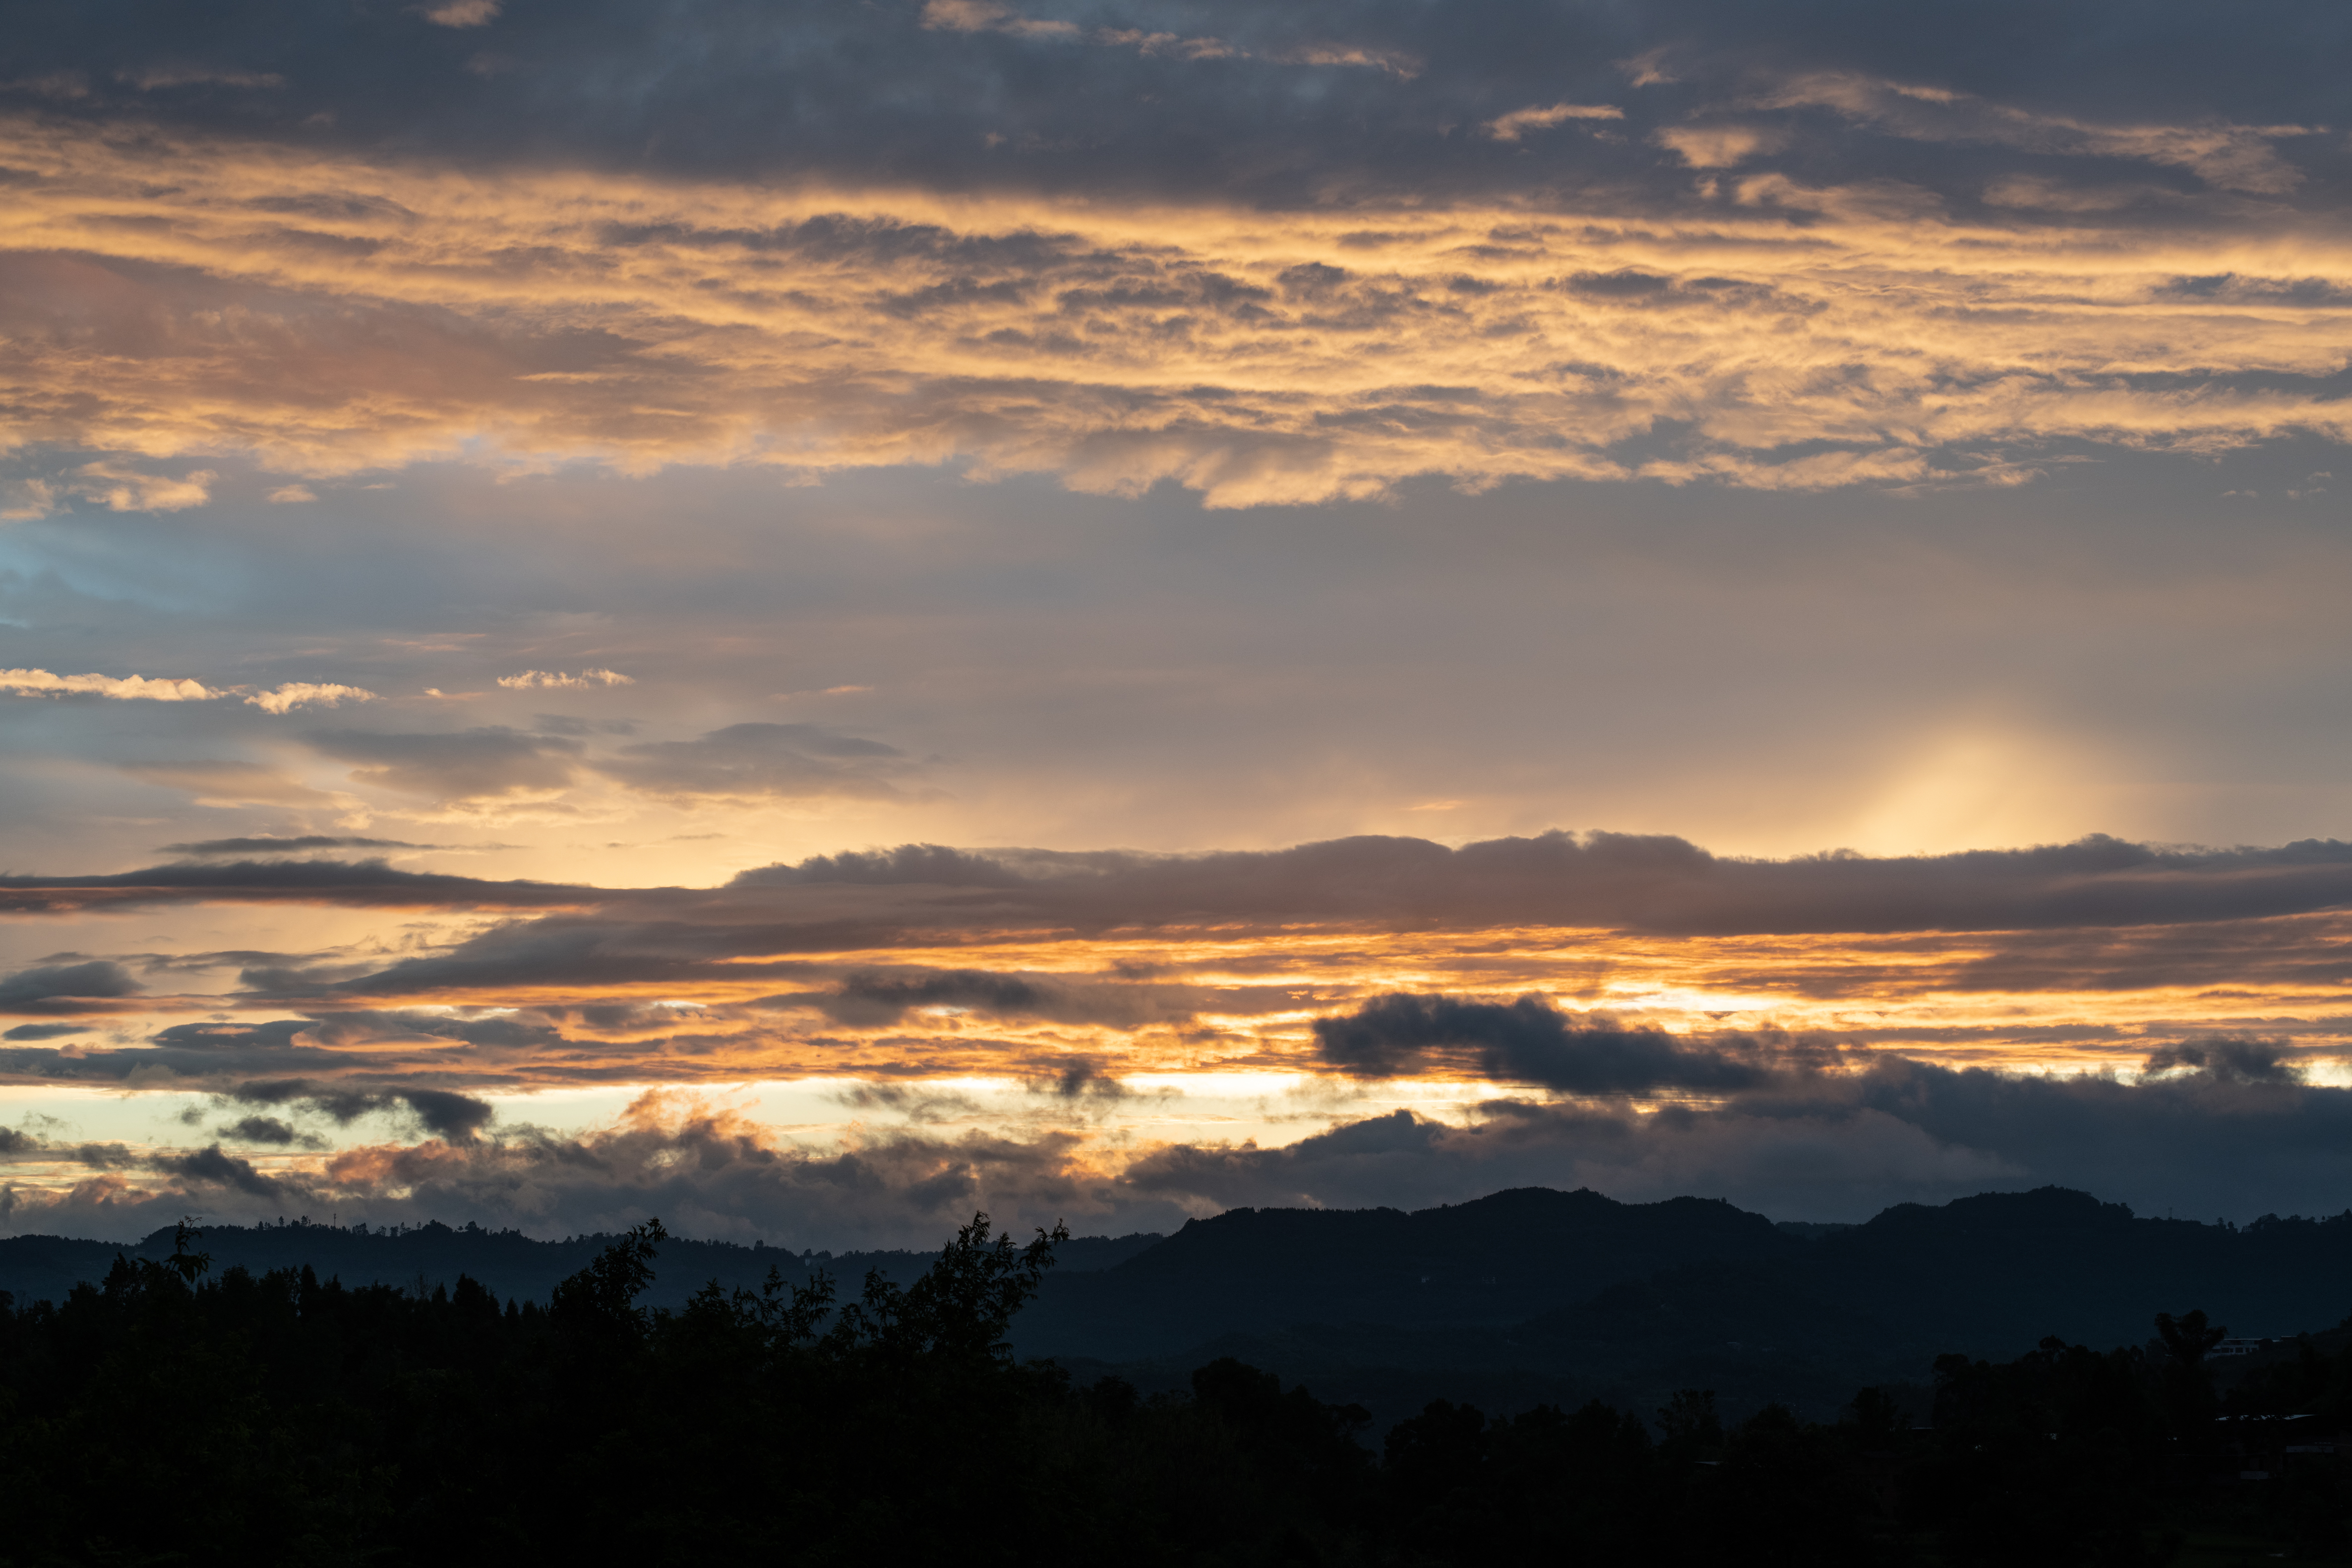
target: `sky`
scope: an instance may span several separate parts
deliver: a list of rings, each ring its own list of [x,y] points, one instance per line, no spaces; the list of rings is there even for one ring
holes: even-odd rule
[[[50,6],[15,30],[0,107],[0,1233],[136,1237],[179,1217],[477,1222],[558,1237],[660,1217],[676,1233],[822,1247],[936,1245],[962,1218],[1122,1235],[1243,1205],[1429,1206],[1519,1184],[1725,1198],[1782,1219],[1862,1220],[1888,1205],[2060,1183],[2151,1213],[2238,1219],[2352,1206],[2352,141],[2340,83],[2352,13],[2324,3],[1879,5],[1383,0],[1287,4],[289,2]]]

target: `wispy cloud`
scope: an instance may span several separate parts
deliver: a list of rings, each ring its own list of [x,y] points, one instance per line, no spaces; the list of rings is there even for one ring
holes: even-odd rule
[[[1623,110],[1610,105],[1588,105],[1562,102],[1545,107],[1530,107],[1513,110],[1486,122],[1484,129],[1489,136],[1497,141],[1516,142],[1531,131],[1551,129],[1569,122],[1622,121]]]
[[[123,700],[184,701],[207,700],[226,695],[187,679],[151,679],[140,676],[110,677],[99,674],[60,675],[39,669],[19,668],[0,670],[0,691],[42,696],[90,695]]]
[[[260,72],[194,65],[166,65],[118,73],[118,79],[143,92],[190,86],[218,86],[252,89],[272,89],[285,86],[284,76],[272,72]],[[480,5],[485,0],[472,0]]]
[[[242,698],[245,703],[278,715],[306,706],[328,707],[378,700],[373,692],[353,686],[332,683],[289,682],[265,690],[246,687],[209,688],[192,679],[152,679],[136,675],[111,677],[100,674],[61,675],[39,669],[0,669],[0,692],[44,696],[89,695],[116,700],[182,702]]]
[[[1419,71],[1419,61],[1404,52],[1336,43],[1295,44],[1256,54],[1224,37],[1130,27],[1097,26],[1089,28],[1064,19],[1033,18],[1000,0],[927,0],[920,17],[925,29],[969,33],[997,33],[1014,37],[1132,50],[1142,57],[1197,61],[1258,58],[1272,64],[1364,68],[1389,72],[1409,79]]]
[[[2184,169],[2218,188],[2264,195],[2284,194],[2302,183],[2303,174],[2280,157],[2274,142],[2324,133],[2325,128],[2303,125],[2245,125],[2210,119],[2189,123],[2108,123],[2022,109],[1949,89],[1841,72],[1803,73],[1748,100],[1753,107],[1770,110],[1824,109],[1885,134],[1916,141],[1992,144],[2033,153],[2134,161]]]
[[[575,673],[552,672],[532,669],[498,678],[497,685],[514,689],[599,689],[634,684],[633,678],[606,668],[590,668]]]
[[[439,0],[424,7],[422,13],[425,20],[436,26],[462,29],[486,26],[499,17],[503,7],[502,0]]]
[[[1707,123],[1661,128],[1653,133],[1653,139],[1696,169],[1711,170],[1733,167],[1752,158],[1780,151],[1792,139],[1786,127],[1759,124]]]
[[[309,736],[309,744],[324,755],[358,765],[352,778],[370,786],[444,802],[544,796],[560,792],[575,778],[583,747],[576,741],[491,726],[457,732],[330,731]]]
[[[255,804],[296,806],[321,806],[334,805],[334,797],[327,792],[311,787],[267,764],[231,760],[194,759],[179,761],[134,761],[117,764],[122,773],[143,783],[186,791],[199,805]]]
[[[927,0],[920,16],[924,27],[962,32],[1001,32],[1021,37],[1066,38],[1076,37],[1081,29],[1068,21],[1028,18],[999,0]]]
[[[170,844],[160,847],[163,853],[201,858],[251,858],[258,856],[315,852],[331,849],[382,850],[431,850],[446,847],[363,837],[317,835],[288,837],[245,837]]]
[[[257,692],[244,699],[247,703],[271,713],[285,713],[302,707],[333,707],[344,704],[378,700],[377,693],[354,686],[333,683],[289,682],[270,689]]]
[[[219,476],[210,469],[197,469],[177,479],[142,472],[112,460],[88,463],[77,469],[66,487],[72,494],[120,511],[172,511],[205,505],[210,498],[210,488]]]

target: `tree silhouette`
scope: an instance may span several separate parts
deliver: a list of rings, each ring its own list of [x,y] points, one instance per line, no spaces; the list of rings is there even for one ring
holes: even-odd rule
[[[2191,1367],[2200,1364],[2207,1353],[2227,1336],[2227,1327],[2209,1324],[2208,1315],[2201,1310],[2195,1310],[2177,1320],[2168,1313],[2158,1313],[2154,1321],[2159,1335],[2168,1351],[2181,1363]]]
[[[173,1234],[173,1252],[166,1266],[192,1289],[209,1269],[212,1257],[205,1253],[194,1253],[189,1250],[191,1241],[201,1238],[202,1232],[193,1226],[193,1216],[183,1216],[175,1225]]]
[[[552,1291],[548,1309],[496,1300],[471,1278],[428,1292],[343,1284],[307,1268],[214,1275],[189,1220],[166,1260],[118,1258],[104,1285],[0,1317],[0,1563],[417,1561],[453,1563],[936,1560],[1019,1568],[1110,1562],[1207,1568],[1307,1562],[1403,1568],[1560,1561],[1821,1568],[1896,1563],[2149,1568],[2188,1531],[2220,1528],[2342,1555],[2348,1489],[2333,1454],[2303,1462],[2267,1423],[2221,1423],[2204,1359],[2224,1332],[2200,1312],[2157,1319],[2161,1343],[2103,1352],[2054,1339],[2010,1363],[1940,1358],[1933,1430],[1914,1429],[1889,1391],[1863,1390],[1838,1425],[1816,1425],[1779,1405],[1728,1421],[1706,1390],[1676,1392],[1653,1423],[1599,1402],[1496,1415],[1440,1399],[1379,1437],[1367,1413],[1228,1357],[1147,1393],[1113,1376],[1082,1387],[1051,1363],[1016,1364],[1007,1346],[1013,1319],[1035,1295],[1066,1226],[1019,1246],[978,1213],[909,1285],[870,1275],[857,1300],[840,1306],[829,1278],[728,1291],[712,1283],[676,1312],[641,1306],[668,1237],[658,1219],[631,1228]],[[2327,1432],[2352,1416],[2352,1354],[2305,1343],[2298,1360],[2258,1373],[2231,1395],[2233,1415],[2312,1414]],[[2273,1484],[2235,1484],[2261,1442]],[[978,1528],[1013,1506],[1008,1528]]]
[[[668,1237],[658,1217],[653,1217],[627,1231],[579,1273],[557,1284],[551,1294],[550,1311],[558,1321],[610,1328],[643,1330],[647,1316],[633,1303],[654,1280],[657,1245]]]
[[[1026,1247],[1017,1247],[1009,1233],[992,1237],[991,1218],[982,1211],[959,1231],[929,1269],[910,1287],[901,1288],[877,1270],[868,1272],[860,1301],[844,1305],[827,1339],[841,1350],[870,1346],[898,1353],[944,1352],[950,1355],[1005,1360],[1012,1354],[1007,1336],[1013,1317],[1035,1295],[1045,1272],[1054,1265],[1054,1247],[1070,1237],[1066,1226],[1058,1222],[1050,1234],[1041,1228]]]

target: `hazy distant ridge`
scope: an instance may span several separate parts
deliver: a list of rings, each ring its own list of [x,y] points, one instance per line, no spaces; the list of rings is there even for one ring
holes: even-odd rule
[[[614,1237],[603,1232],[556,1240],[538,1240],[518,1232],[432,1224],[398,1230],[290,1222],[253,1226],[205,1226],[194,1247],[211,1256],[215,1276],[239,1266],[254,1273],[305,1267],[351,1286],[379,1282],[404,1288],[452,1286],[461,1275],[472,1278],[500,1298],[544,1302],[553,1284],[587,1266]],[[921,1272],[936,1254],[912,1251],[803,1252],[766,1245],[673,1238],[662,1245],[657,1279],[645,1300],[650,1305],[676,1307],[713,1278],[728,1288],[756,1288],[773,1268],[796,1283],[823,1267],[853,1296],[867,1269],[877,1268],[902,1281]],[[132,1245],[41,1236],[0,1238],[0,1290],[14,1295],[18,1305],[63,1299],[78,1281],[101,1282],[118,1254],[160,1258],[172,1254],[173,1231],[164,1227]],[[1160,1240],[1156,1234],[1076,1238],[1059,1249],[1058,1266],[1070,1272],[1107,1267]]]

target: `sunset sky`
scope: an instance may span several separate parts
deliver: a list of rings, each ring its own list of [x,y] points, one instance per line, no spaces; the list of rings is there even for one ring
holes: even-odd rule
[[[1118,1235],[1242,1205],[1429,1205],[1520,1184],[1724,1197],[1779,1218],[1862,1220],[1888,1204],[2055,1183],[2200,1219],[2352,1207],[2352,9],[2315,4],[1196,3],[291,1],[62,5],[13,20],[0,110],[0,1232],[136,1237],[183,1215],[486,1223],[557,1236],[661,1216],[675,1233],[809,1246],[932,1245],[969,1214]]]

